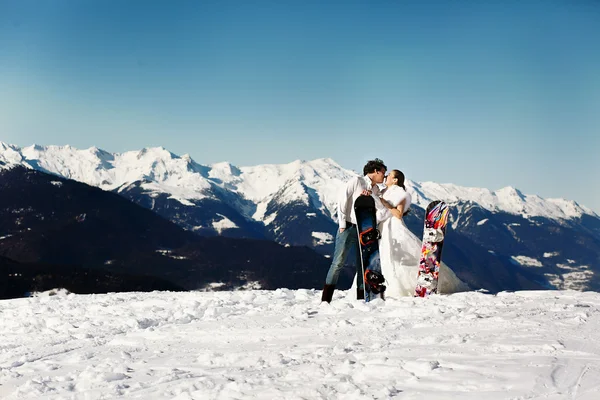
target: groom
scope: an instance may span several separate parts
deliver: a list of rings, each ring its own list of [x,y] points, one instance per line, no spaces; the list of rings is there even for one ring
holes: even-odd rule
[[[357,256],[357,299],[364,299],[362,272],[358,241],[357,222],[353,208],[355,200],[361,195],[372,195],[379,196],[379,189],[377,185],[383,183],[387,168],[381,159],[376,159],[367,162],[363,169],[363,177],[355,177],[348,181],[339,201],[338,208],[338,219],[339,229],[336,236],[334,255],[326,280],[322,294],[322,300],[330,303],[337,283],[340,272],[344,265],[349,252],[354,248]],[[377,221],[389,218],[389,211],[377,201]]]

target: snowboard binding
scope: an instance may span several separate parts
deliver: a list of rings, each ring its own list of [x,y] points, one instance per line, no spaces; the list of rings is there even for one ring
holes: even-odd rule
[[[380,239],[380,232],[376,229],[372,227],[360,233],[359,237],[360,239],[360,243],[364,246],[371,244]]]
[[[384,276],[380,273],[372,270],[367,269],[365,272],[364,279],[365,284],[369,289],[371,293],[377,294],[382,293],[386,290],[386,286],[383,284],[385,280]]]
[[[439,228],[426,228],[425,227],[423,236],[426,241],[431,243],[435,243],[440,242],[444,240],[444,232]]]

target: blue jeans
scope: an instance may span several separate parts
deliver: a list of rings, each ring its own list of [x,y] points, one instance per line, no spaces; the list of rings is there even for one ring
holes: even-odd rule
[[[362,272],[359,247],[358,242],[357,226],[353,224],[340,233],[339,229],[336,236],[335,247],[332,263],[329,269],[326,279],[326,285],[336,285],[341,271],[351,250],[354,249],[356,253],[357,283],[357,288],[363,288]]]

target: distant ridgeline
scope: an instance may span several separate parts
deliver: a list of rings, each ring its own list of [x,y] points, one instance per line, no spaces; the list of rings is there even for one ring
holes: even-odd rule
[[[0,143],[0,167],[6,171],[0,175],[3,193],[17,197],[18,186],[6,187],[7,173],[17,165],[25,167],[12,174],[24,174],[28,168],[49,174],[40,188],[27,193],[43,198],[52,192],[56,202],[64,202],[66,181],[58,177],[73,179],[118,195],[110,198],[124,198],[154,213],[132,212],[136,219],[113,214],[102,222],[97,221],[89,197],[69,194],[78,203],[77,216],[85,215],[85,221],[78,223],[97,234],[99,250],[88,244],[82,246],[78,230],[67,230],[72,242],[41,255],[33,261],[69,263],[117,271],[126,271],[159,277],[184,288],[321,287],[329,260],[317,254],[331,256],[336,229],[336,203],[345,182],[356,174],[331,160],[295,161],[289,164],[237,167],[227,163],[200,165],[186,155],[180,157],[160,147],[115,154],[95,148],[80,150],[67,146],[36,146],[21,148]],[[451,214],[443,258],[457,275],[472,288],[492,291],[555,288],[560,289],[599,290],[598,272],[600,268],[600,218],[591,210],[572,201],[527,195],[509,187],[496,191],[429,182],[419,183],[408,181],[407,188],[413,198],[413,212],[406,217],[406,223],[417,236],[421,236],[423,209],[432,199],[443,199],[451,205]],[[37,218],[30,215],[26,204],[16,200],[1,210],[7,224],[0,226],[0,237],[14,235],[0,241],[0,253],[18,261],[31,261],[15,242],[15,231],[21,229],[20,240],[35,248],[34,254],[50,242],[24,230],[57,212],[55,203],[37,211]],[[125,230],[137,225],[152,225],[156,214],[174,223],[157,231],[172,232],[173,238],[156,239],[154,231],[131,231],[126,235],[107,236],[107,227],[115,224]],[[139,247],[145,262],[130,253],[127,269],[112,254]],[[104,237],[115,239],[110,250],[101,246]],[[350,286],[352,269],[348,267],[342,285]],[[278,255],[277,268],[271,254],[274,250]],[[20,221],[19,226],[9,223],[11,218]],[[281,244],[270,249],[269,240]],[[211,251],[217,242],[222,251]],[[99,210],[105,203],[101,204],[93,204]]]

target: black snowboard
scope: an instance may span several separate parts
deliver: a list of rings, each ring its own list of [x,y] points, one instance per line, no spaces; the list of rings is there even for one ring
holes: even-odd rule
[[[384,279],[381,270],[378,241],[380,235],[377,229],[375,199],[371,196],[360,195],[356,200],[354,204],[354,209],[356,217],[362,274],[362,278],[364,282],[364,298],[366,302],[379,298],[384,299],[385,286],[383,285]]]

